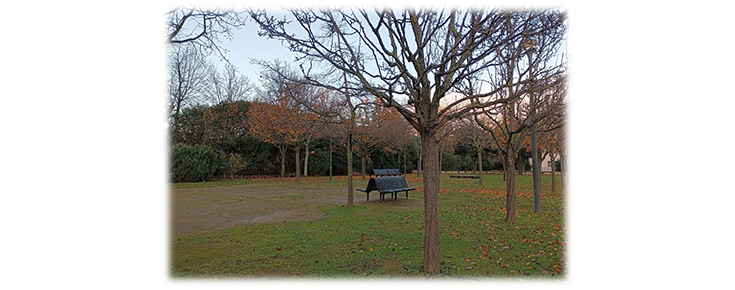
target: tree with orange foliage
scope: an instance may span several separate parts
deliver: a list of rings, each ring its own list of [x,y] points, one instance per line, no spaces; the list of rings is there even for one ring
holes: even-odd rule
[[[354,139],[352,148],[353,152],[361,158],[361,175],[364,180],[366,173],[366,166],[370,159],[370,155],[377,150],[383,150],[387,152],[396,152],[392,149],[394,140],[398,139],[400,135],[405,135],[409,125],[401,115],[393,108],[386,108],[379,104],[369,107],[363,107],[363,109],[358,111],[355,130],[353,137]],[[371,103],[368,99],[363,103]]]
[[[253,103],[249,111],[249,130],[252,135],[262,141],[275,145],[279,150],[281,154],[281,168],[280,175],[282,178],[285,174],[285,155],[288,148],[296,141],[292,133],[298,130],[290,120],[298,119],[294,115],[292,111],[285,107],[266,103]]]

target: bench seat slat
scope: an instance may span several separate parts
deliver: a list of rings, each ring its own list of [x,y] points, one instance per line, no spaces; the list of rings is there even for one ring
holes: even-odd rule
[[[382,191],[380,191],[378,192],[385,193],[389,193],[396,192],[407,191],[414,190],[417,188],[413,187],[415,188],[399,188]]]

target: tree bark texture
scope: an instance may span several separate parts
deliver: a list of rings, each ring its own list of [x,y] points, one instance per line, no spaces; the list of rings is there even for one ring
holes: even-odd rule
[[[352,169],[352,132],[348,133],[347,151],[347,179],[348,183],[347,187],[348,193],[347,192],[348,198],[348,206],[349,208],[353,207],[354,203],[354,199]]]
[[[514,170],[516,157],[511,155],[513,154],[508,154],[507,160],[506,162],[508,165],[506,172],[506,215],[505,222],[512,224],[516,223],[515,222],[515,206],[516,200],[515,185],[515,174]]]
[[[540,170],[539,157],[537,145],[537,137],[535,133],[531,135],[532,149],[532,164],[533,180],[534,202],[534,210],[537,214],[541,213],[541,197],[540,188],[541,184],[540,177],[541,173]]]
[[[362,179],[365,179],[366,173],[366,157],[362,156],[360,156],[361,158],[361,175]]]
[[[422,166],[422,151],[421,146],[423,145],[420,145],[419,148],[419,156],[417,166],[417,178],[421,176]]]
[[[437,203],[439,174],[436,162],[436,146],[435,137],[433,134],[421,133],[421,142],[424,165],[424,176],[423,180],[424,190],[425,214],[424,255],[424,271],[427,273],[435,273],[439,271],[439,233],[438,210]]]

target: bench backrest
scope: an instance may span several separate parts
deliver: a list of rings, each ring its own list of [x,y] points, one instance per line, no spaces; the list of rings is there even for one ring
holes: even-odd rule
[[[383,191],[389,191],[395,189],[408,188],[405,178],[402,176],[393,176],[391,177],[381,177],[371,178],[368,186],[370,186],[370,182],[374,182],[377,190],[382,192]]]
[[[382,175],[386,175],[388,174],[388,170],[386,169],[373,169],[373,175],[377,176]]]
[[[402,175],[399,170],[400,169],[372,169],[373,174],[371,175],[376,176],[395,176]]]

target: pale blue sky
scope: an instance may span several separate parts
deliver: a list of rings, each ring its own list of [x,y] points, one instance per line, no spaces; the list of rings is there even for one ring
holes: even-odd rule
[[[277,40],[268,39],[257,35],[258,28],[258,24],[252,21],[248,21],[246,25],[235,31],[232,41],[222,37],[219,39],[222,41],[221,46],[229,50],[224,56],[239,69],[240,74],[246,76],[255,84],[259,84],[259,80],[258,73],[260,69],[257,65],[250,64],[250,58],[257,59],[272,60],[276,58],[291,62],[294,60],[295,54],[292,53]],[[224,65],[224,61],[217,55],[212,55],[209,59],[220,68]],[[268,9],[269,14],[276,11],[276,9]]]

